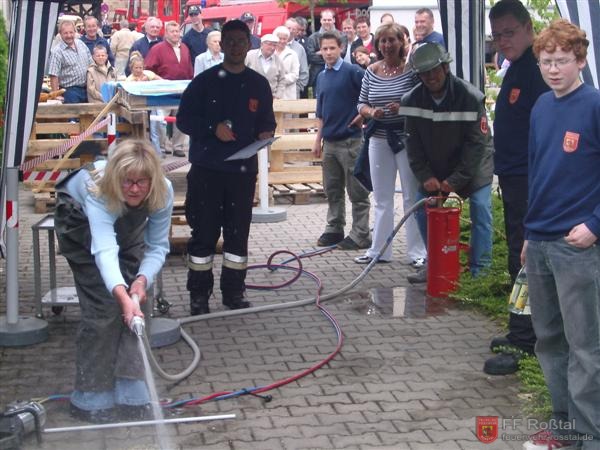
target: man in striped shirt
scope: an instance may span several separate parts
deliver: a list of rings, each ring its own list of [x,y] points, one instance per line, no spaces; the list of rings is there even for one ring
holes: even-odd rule
[[[60,24],[59,31],[62,41],[51,52],[49,60],[49,67],[48,71],[50,78],[51,91],[56,91],[62,88],[66,90],[64,94],[64,103],[87,103],[86,79],[87,69],[92,62],[92,57],[86,45],[78,39],[75,39],[75,26],[73,22],[65,21]]]

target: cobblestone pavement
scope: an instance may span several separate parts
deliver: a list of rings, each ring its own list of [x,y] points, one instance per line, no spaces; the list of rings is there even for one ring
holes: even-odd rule
[[[404,237],[394,240],[394,262],[377,265],[353,292],[323,304],[340,324],[345,339],[341,352],[317,371],[269,392],[274,397],[270,402],[248,395],[169,412],[169,417],[235,414],[235,419],[167,426],[168,448],[187,449],[432,449],[521,448],[522,443],[501,440],[486,446],[476,439],[476,416],[521,417],[516,376],[490,377],[482,373],[483,362],[489,355],[488,340],[501,330],[481,314],[460,308],[453,301],[426,299],[423,291],[409,286],[404,278],[412,269],[403,262]],[[202,348],[202,361],[190,377],[175,383],[156,378],[159,397],[177,400],[207,396],[212,393],[266,385],[292,376],[320,362],[334,350],[337,341],[335,330],[313,304],[306,306],[194,322],[183,327]],[[41,344],[19,348],[0,348],[0,407],[17,399],[33,399],[70,391],[74,377],[75,336],[79,316],[78,307],[69,306],[58,316],[43,308],[49,327],[49,339]],[[312,249],[325,224],[326,206],[323,202],[306,205],[288,205],[286,222],[253,224],[250,239],[251,263],[264,264],[271,253],[282,248],[298,253]],[[46,434],[41,449],[136,449],[157,448],[154,427]],[[31,225],[44,216],[33,212],[32,194],[22,190],[20,201],[20,314],[34,316]],[[323,294],[330,294],[351,282],[364,269],[351,260],[361,253],[336,251],[303,260],[304,268],[315,273],[323,282]],[[173,304],[166,317],[180,318],[189,316],[185,266],[182,256],[172,255],[164,270],[163,297]],[[312,298],[315,294],[315,282],[303,276],[293,286],[275,291],[249,290],[249,299],[257,306]],[[162,367],[169,373],[181,372],[193,358],[190,348],[182,341],[153,351]],[[69,417],[67,403],[47,401],[47,428],[81,424]],[[293,273],[252,270],[247,282],[272,285],[290,277]],[[59,287],[73,285],[63,258],[58,256]],[[211,301],[212,311],[223,311],[218,291]],[[38,448],[32,435],[28,436],[24,448]],[[5,314],[6,301],[0,302],[0,314]],[[514,435],[523,430],[499,430]],[[44,251],[42,268],[47,268]]]

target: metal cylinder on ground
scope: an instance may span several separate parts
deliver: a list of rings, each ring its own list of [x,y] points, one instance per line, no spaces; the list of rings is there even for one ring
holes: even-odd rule
[[[445,206],[426,207],[427,221],[428,274],[427,281],[427,294],[432,297],[444,297],[457,289],[460,272],[459,254],[460,222],[461,207],[459,202],[459,206],[443,207]]]

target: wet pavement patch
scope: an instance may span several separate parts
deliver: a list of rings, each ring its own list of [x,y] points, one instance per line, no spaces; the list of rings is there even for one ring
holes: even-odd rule
[[[408,286],[410,287],[373,288],[366,291],[360,291],[355,293],[347,298],[347,302],[355,304],[352,309],[362,315],[410,318],[423,318],[441,315],[445,315],[449,309],[454,309],[458,308],[457,302],[447,298],[433,298],[428,296],[425,291],[425,286]]]

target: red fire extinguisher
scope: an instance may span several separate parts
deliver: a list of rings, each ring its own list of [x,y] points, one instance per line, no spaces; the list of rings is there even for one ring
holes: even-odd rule
[[[444,297],[457,289],[460,272],[459,255],[459,248],[460,230],[459,221],[462,208],[462,203],[460,198],[456,196],[448,197],[430,197],[439,201],[436,206],[426,205],[427,226],[428,271],[427,282],[427,294],[432,297]],[[442,201],[448,198],[458,201],[458,205],[444,207]]]

